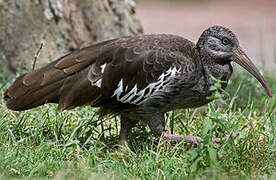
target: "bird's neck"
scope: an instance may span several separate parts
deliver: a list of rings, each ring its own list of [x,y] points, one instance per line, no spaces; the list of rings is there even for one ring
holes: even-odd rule
[[[222,88],[225,89],[227,85],[227,83],[231,75],[233,70],[231,64],[229,63],[224,64],[220,64],[216,63],[208,57],[204,56],[202,56],[201,61],[203,69],[204,72],[203,72],[206,79],[208,85],[210,85],[210,86],[214,84],[216,80],[214,79],[219,79],[221,80],[226,82],[224,83],[222,83]],[[212,78],[213,77],[215,78]]]

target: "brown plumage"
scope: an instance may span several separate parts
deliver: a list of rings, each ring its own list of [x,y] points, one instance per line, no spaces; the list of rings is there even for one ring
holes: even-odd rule
[[[120,114],[122,123],[121,135],[124,142],[129,131],[139,120],[147,123],[155,134],[160,135],[165,129],[164,113],[171,110],[181,108],[199,107],[210,102],[206,97],[211,95],[210,87],[214,84],[213,76],[227,82],[232,74],[231,60],[236,62],[245,68],[261,82],[270,97],[271,94],[263,78],[253,64],[241,49],[236,37],[229,29],[219,26],[213,26],[203,32],[196,45],[188,40],[179,36],[166,34],[154,35],[140,35],[133,37],[125,37],[102,42],[66,55],[40,69],[22,75],[5,91],[4,98],[8,108],[14,110],[26,110],[47,103],[58,103],[58,110],[71,109],[77,106],[89,105],[102,108],[102,112]],[[225,88],[227,84],[222,86]]]

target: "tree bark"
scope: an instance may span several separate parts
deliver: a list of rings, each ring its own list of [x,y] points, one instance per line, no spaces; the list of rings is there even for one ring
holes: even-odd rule
[[[13,77],[19,71],[31,71],[34,58],[43,42],[43,46],[38,58],[36,67],[40,66],[61,56],[72,50],[84,47],[94,43],[100,41],[122,36],[135,35],[143,32],[140,22],[135,18],[135,2],[131,0],[45,0],[0,0],[0,53],[5,76],[9,78]]]

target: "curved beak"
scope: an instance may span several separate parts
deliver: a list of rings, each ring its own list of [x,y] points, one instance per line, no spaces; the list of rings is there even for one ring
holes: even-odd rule
[[[257,68],[252,62],[242,49],[239,47],[238,47],[235,53],[236,57],[232,60],[242,66],[244,68],[258,80],[262,85],[265,89],[268,95],[268,96],[272,97],[272,94],[267,85],[263,77],[260,73]]]

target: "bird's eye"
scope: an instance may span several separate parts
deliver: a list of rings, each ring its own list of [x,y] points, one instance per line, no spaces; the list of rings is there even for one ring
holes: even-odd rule
[[[223,38],[222,41],[223,44],[226,45],[230,44],[230,40],[227,38]]]

